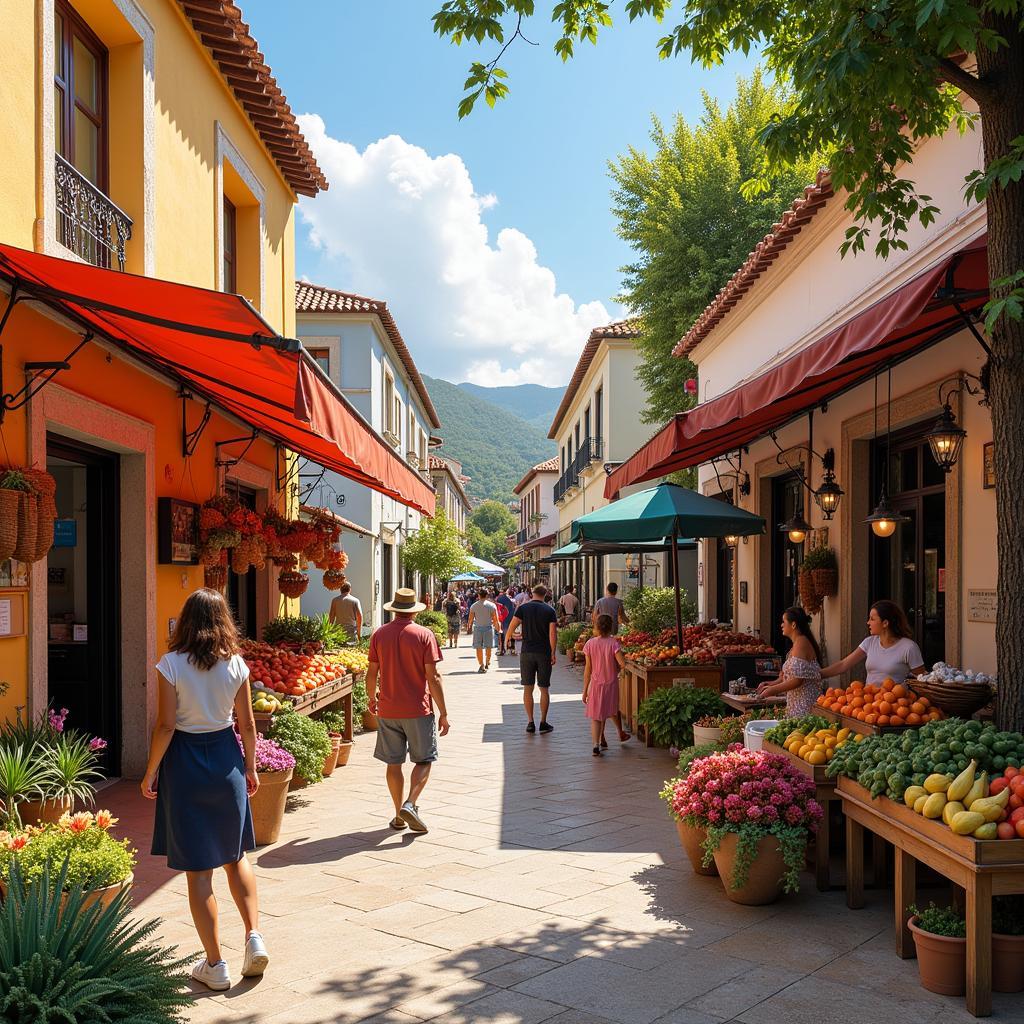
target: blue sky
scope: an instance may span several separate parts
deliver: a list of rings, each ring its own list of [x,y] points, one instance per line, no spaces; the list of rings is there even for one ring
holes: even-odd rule
[[[545,12],[526,30],[540,45],[514,44],[503,62],[510,75],[511,96],[491,111],[483,105],[460,123],[455,112],[473,48],[452,46],[432,33],[433,0],[304,0],[302,4],[243,0],[243,12],[295,113],[319,116],[302,123],[332,184],[329,193],[299,207],[297,272],[313,281],[386,298],[423,371],[457,381],[469,378],[483,384],[533,382],[563,385],[590,328],[623,312],[613,301],[629,251],[614,235],[606,163],[631,145],[647,147],[650,115],[697,117],[703,88],[728,102],[737,74],[748,74],[753,62],[737,57],[711,72],[692,66],[686,58],[659,62],[654,45],[665,28],[652,22],[616,25],[595,47],[586,46],[565,66],[550,51],[554,33]]]

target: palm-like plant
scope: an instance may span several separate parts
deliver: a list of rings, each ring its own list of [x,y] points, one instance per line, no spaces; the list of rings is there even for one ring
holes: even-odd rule
[[[42,758],[38,756],[38,748],[28,748],[19,744],[12,746],[0,746],[0,796],[3,800],[7,829],[20,829],[22,824],[17,804],[26,799],[43,796],[46,777],[46,769]]]
[[[74,732],[59,734],[41,751],[40,758],[43,773],[41,783],[46,799],[79,801],[92,804],[94,800],[95,788],[94,782],[103,777],[97,769],[97,756],[83,735]]]
[[[149,942],[159,923],[133,920],[127,890],[105,907],[98,903],[83,907],[87,892],[77,885],[69,890],[62,905],[66,866],[59,870],[58,883],[51,885],[49,869],[25,886],[14,863],[7,897],[0,912],[0,1019],[11,1024],[35,1024],[42,1021],[104,1021],[122,1024],[173,1024],[182,1020],[185,1009],[191,1005],[183,961],[175,959],[172,951]]]

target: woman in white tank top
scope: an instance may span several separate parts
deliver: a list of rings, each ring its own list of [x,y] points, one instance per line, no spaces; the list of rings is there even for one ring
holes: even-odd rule
[[[871,605],[868,621],[869,636],[852,652],[843,659],[822,670],[822,678],[835,677],[864,664],[864,682],[878,684],[891,677],[896,683],[902,683],[910,676],[916,676],[926,671],[920,648],[912,638],[909,624],[903,610],[892,601],[880,600]]]

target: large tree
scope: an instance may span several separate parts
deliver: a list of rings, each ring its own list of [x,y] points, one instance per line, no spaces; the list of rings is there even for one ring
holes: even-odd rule
[[[437,580],[446,580],[456,574],[470,570],[472,566],[457,527],[440,507],[433,518],[424,520],[417,533],[407,540],[402,551],[403,567],[409,571],[418,572],[425,577],[432,577]]]
[[[668,58],[685,51],[706,67],[719,63],[727,51],[760,49],[771,73],[794,90],[789,107],[766,124],[761,135],[772,164],[792,164],[818,151],[826,155],[835,186],[857,218],[843,248],[856,253],[871,244],[879,257],[906,245],[902,236],[912,219],[929,224],[937,212],[930,197],[919,193],[912,179],[915,140],[941,135],[956,124],[962,132],[980,126],[983,160],[966,181],[968,196],[987,205],[989,292],[986,321],[991,350],[988,373],[994,439],[1000,462],[996,485],[998,717],[1004,728],[1024,729],[1024,447],[1024,186],[1024,0],[836,0],[827,4],[793,0],[685,0],[675,5],[679,21],[660,40],[659,56]],[[492,61],[472,64],[459,114],[468,114],[481,96],[491,105],[509,91],[501,57],[537,10],[535,0],[448,0],[434,16],[435,31],[453,41],[496,42],[501,48]],[[554,49],[566,61],[579,41],[596,43],[600,31],[611,26],[610,4],[597,0],[560,0],[545,6],[561,30]],[[672,0],[625,0],[626,17],[663,19],[673,7]]]
[[[765,149],[758,136],[765,123],[785,109],[786,97],[782,89],[766,85],[759,71],[750,80],[738,80],[736,97],[725,111],[705,93],[703,115],[692,127],[680,114],[668,128],[655,117],[650,135],[654,153],[632,148],[609,165],[615,188],[612,194],[618,234],[634,249],[636,259],[625,267],[622,302],[642,318],[642,331],[638,344],[642,358],[637,375],[647,395],[644,422],[661,425],[694,401],[685,389],[685,381],[697,375],[692,362],[672,356],[672,349],[749,253],[822,166],[817,155],[767,169]],[[755,195],[743,186],[755,177],[767,185]]]
[[[467,527],[467,538],[471,551],[477,557],[497,564],[507,555],[507,537],[518,530],[518,519],[501,502],[493,500],[485,500],[478,505],[470,515]]]

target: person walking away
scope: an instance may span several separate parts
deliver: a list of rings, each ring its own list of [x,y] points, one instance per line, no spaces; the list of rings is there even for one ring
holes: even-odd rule
[[[332,600],[329,613],[330,621],[344,629],[350,643],[357,643],[361,638],[363,622],[363,616],[360,602],[352,593],[351,585],[347,581],[340,587],[338,596]]]
[[[574,591],[574,585],[570,584],[566,586],[565,591],[559,601],[559,605],[562,624],[572,621],[575,621],[579,603]]]
[[[262,976],[270,960],[259,927],[257,881],[245,852],[256,848],[249,799],[260,787],[255,765],[256,728],[253,717],[248,668],[239,653],[239,636],[230,610],[220,592],[202,588],[189,596],[181,611],[167,652],[158,663],[158,706],[146,770],[140,786],[143,797],[156,801],[152,855],[166,857],[169,868],[186,873],[190,912],[206,956],[192,967],[191,978],[211,989],[223,992],[231,987],[230,971],[221,950],[216,897],[213,890],[213,870],[222,867],[244,928],[243,977]],[[239,732],[233,729],[233,713]]]
[[[533,588],[532,600],[522,603],[517,609],[507,629],[506,643],[517,627],[522,626],[522,641],[520,657],[520,668],[524,705],[528,721],[526,732],[532,734],[538,730],[534,722],[534,685],[540,688],[541,719],[539,729],[542,734],[552,732],[553,728],[547,720],[550,698],[549,693],[552,669],[556,662],[556,635],[557,617],[553,609],[544,602],[545,586],[540,583]]]
[[[605,596],[596,601],[592,611],[591,620],[596,634],[596,625],[598,617],[603,614],[609,615],[613,620],[612,635],[617,635],[620,625],[629,625],[629,620],[625,611],[624,602],[617,597],[618,587],[617,583],[611,581],[607,586]]]
[[[795,606],[784,611],[781,624],[783,635],[792,642],[789,655],[782,667],[780,676],[776,681],[759,684],[757,691],[758,697],[786,696],[786,718],[795,718],[811,714],[822,691],[821,655],[819,646],[813,635],[809,617],[803,607]]]
[[[469,625],[472,631],[473,645],[478,663],[478,673],[489,671],[494,644],[494,630],[501,628],[496,606],[492,601],[488,600],[488,591],[482,587],[477,593],[477,599],[471,606],[469,612]]]
[[[582,699],[586,707],[587,717],[591,720],[592,754],[596,757],[602,756],[602,750],[608,747],[604,734],[606,721],[611,718],[616,722],[620,742],[625,742],[632,737],[622,729],[619,707],[619,671],[625,667],[625,661],[619,640],[612,635],[613,621],[608,614],[598,615],[596,626],[598,632],[585,643],[583,651],[585,662]]]
[[[453,592],[449,592],[443,604],[443,610],[447,620],[448,634],[448,648],[457,648],[461,624],[461,614],[460,605]]]
[[[414,590],[401,588],[383,608],[394,615],[392,621],[376,629],[371,636],[366,684],[371,710],[379,717],[374,757],[387,765],[386,779],[396,812],[389,825],[397,831],[410,827],[413,832],[425,833],[429,830],[420,815],[418,802],[430,775],[431,766],[438,758],[437,735],[447,736],[449,726],[441,678],[438,668],[442,655],[433,632],[414,622],[414,616],[426,608],[416,599]],[[403,766],[408,756],[413,764],[407,797]]]
[[[512,588],[508,588],[508,592],[499,592],[495,600],[501,627],[499,634],[499,656],[504,655],[508,649],[513,655],[515,652],[514,639],[507,641],[505,634],[508,624],[515,612],[515,606],[510,595]]]
[[[515,595],[513,602],[516,609],[518,608],[529,599],[529,594],[526,586],[520,586]]]

